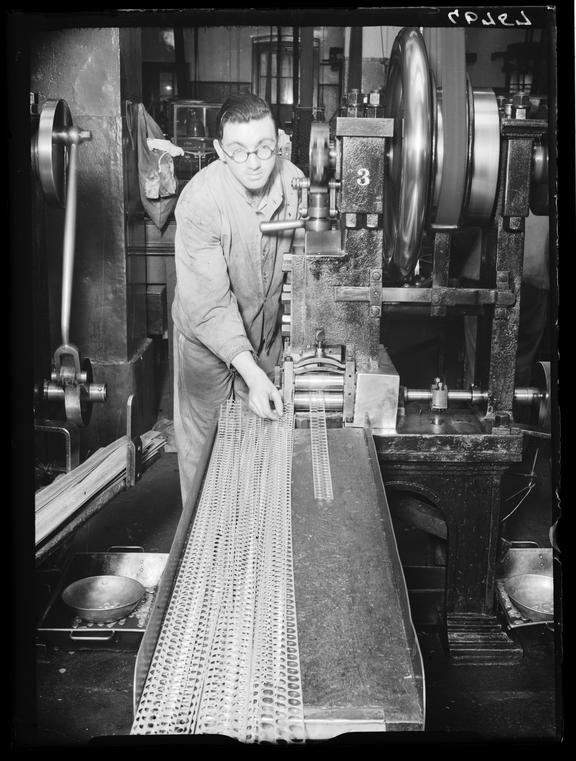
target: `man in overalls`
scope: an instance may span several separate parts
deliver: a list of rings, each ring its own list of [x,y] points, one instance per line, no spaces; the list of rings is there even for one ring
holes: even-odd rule
[[[172,311],[174,323],[174,424],[183,506],[187,500],[206,438],[214,428],[221,404],[232,396],[243,400],[252,412],[266,419],[275,419],[283,413],[282,395],[272,382],[275,366],[281,363],[282,345],[281,324],[282,258],[291,249],[293,230],[267,235],[260,232],[259,223],[276,219],[295,219],[298,213],[298,196],[291,179],[304,175],[295,165],[280,155],[277,129],[269,106],[257,96],[247,93],[230,97],[222,106],[217,119],[217,135],[214,146],[219,158],[196,174],[183,189],[175,210],[176,224],[175,250],[176,288]]]

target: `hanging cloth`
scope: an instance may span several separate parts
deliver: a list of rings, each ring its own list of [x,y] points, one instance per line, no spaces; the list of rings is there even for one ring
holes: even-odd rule
[[[138,165],[140,196],[143,207],[150,218],[160,230],[164,228],[177,202],[177,181],[175,175],[173,158],[170,151],[150,147],[148,140],[154,145],[155,140],[164,140],[164,134],[159,126],[146,110],[141,102],[138,106]]]

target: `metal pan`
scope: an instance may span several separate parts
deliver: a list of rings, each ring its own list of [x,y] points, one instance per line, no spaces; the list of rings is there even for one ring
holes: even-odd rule
[[[129,615],[145,595],[146,591],[142,584],[134,579],[125,576],[115,575],[98,575],[84,578],[76,581],[66,587],[62,593],[62,600],[84,620],[100,623],[106,623],[114,621]]]
[[[508,578],[505,582],[505,590],[514,606],[529,619],[536,621],[552,621],[554,617],[553,576],[541,574],[522,574]]]

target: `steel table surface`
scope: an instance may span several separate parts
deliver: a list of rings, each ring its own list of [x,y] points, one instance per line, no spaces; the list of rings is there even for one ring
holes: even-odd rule
[[[408,607],[407,594],[375,450],[370,432],[362,428],[327,429],[327,437],[334,497],[332,501],[316,500],[314,496],[310,430],[295,429],[292,471],[292,515],[294,578],[305,723],[310,738],[325,738],[346,732],[423,730],[423,672],[420,654]]]

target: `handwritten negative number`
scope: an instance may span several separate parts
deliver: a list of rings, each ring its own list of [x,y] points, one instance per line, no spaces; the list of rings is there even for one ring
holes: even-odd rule
[[[368,169],[364,168],[359,168],[357,172],[358,176],[356,181],[358,185],[363,186],[370,184],[370,174]]]

